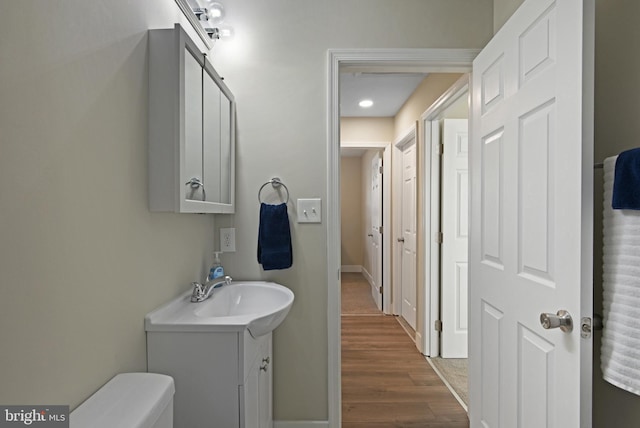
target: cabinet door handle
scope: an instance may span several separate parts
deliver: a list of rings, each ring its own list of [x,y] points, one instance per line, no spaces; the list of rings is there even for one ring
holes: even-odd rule
[[[262,361],[264,363],[269,364],[270,362],[270,357],[265,357],[267,358],[263,358]]]
[[[260,370],[266,372],[267,372],[268,364],[264,364],[264,365],[260,367]]]
[[[206,199],[206,191],[204,185],[204,183],[198,178],[196,176],[185,183],[185,185],[189,185],[192,189],[195,189],[202,188],[202,194],[203,192],[202,200],[205,201]]]

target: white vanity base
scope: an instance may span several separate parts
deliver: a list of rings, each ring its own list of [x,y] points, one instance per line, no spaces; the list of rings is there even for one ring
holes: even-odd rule
[[[207,427],[273,428],[272,412],[272,333],[254,339],[247,330],[237,332],[169,332],[147,331],[147,356],[149,372],[167,374],[174,378],[176,391],[174,399],[174,422],[176,427],[202,428]]]

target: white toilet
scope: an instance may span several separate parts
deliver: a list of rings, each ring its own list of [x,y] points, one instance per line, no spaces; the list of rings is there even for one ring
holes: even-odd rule
[[[173,398],[175,390],[173,378],[166,375],[150,373],[124,373],[117,375],[73,411],[70,415],[70,428],[173,428]]]

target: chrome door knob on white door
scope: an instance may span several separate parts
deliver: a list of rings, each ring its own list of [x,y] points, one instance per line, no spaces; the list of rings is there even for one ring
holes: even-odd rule
[[[565,310],[559,310],[557,314],[543,313],[540,316],[540,322],[543,328],[546,329],[560,328],[564,332],[571,332],[573,328],[572,318],[569,313]]]

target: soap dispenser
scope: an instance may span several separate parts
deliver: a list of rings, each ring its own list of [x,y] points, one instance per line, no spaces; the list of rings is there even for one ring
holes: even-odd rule
[[[224,270],[220,260],[220,256],[221,252],[217,251],[218,252],[214,252],[214,259],[213,264],[210,270],[208,278],[209,281],[224,277]]]

